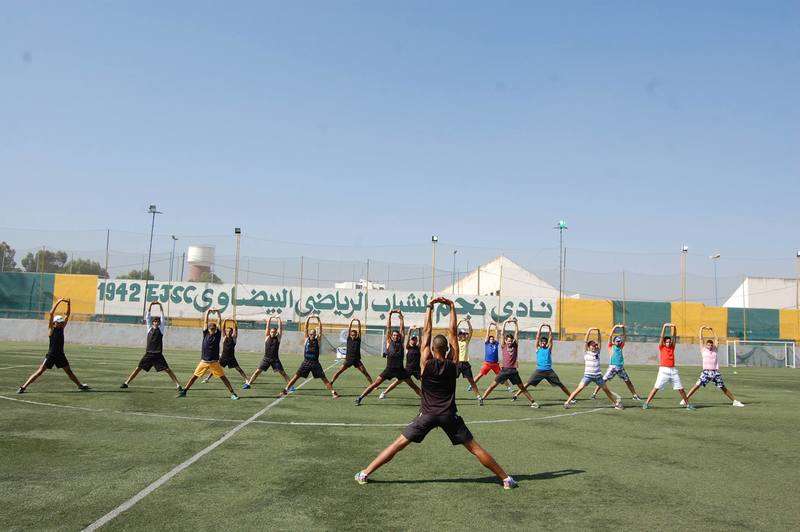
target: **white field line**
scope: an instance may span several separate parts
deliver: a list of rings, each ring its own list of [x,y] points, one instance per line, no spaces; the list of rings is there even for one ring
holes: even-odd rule
[[[281,403],[287,396],[283,396],[274,400],[263,408],[225,433],[217,440],[192,456],[147,486],[135,495],[87,526],[83,532],[90,532],[98,529],[135,505],[151,493],[209,453],[275,406]],[[306,379],[297,386],[298,389],[314,379]],[[327,370],[334,366],[328,366]]]
[[[96,413],[107,413],[121,415],[151,417],[195,421],[241,423],[248,420],[191,416],[146,412],[111,410],[49,403],[33,401],[0,395],[0,399],[47,407],[70,409]],[[256,424],[286,426],[331,427],[358,427],[367,428],[390,427],[404,427],[409,423],[363,423],[308,421],[282,421],[254,420],[250,423]],[[608,406],[547,416],[482,420],[476,420],[465,422],[469,425],[508,423],[546,420],[592,413],[612,408]]]

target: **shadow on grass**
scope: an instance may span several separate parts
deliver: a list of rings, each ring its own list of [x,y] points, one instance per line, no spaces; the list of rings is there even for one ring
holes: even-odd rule
[[[494,476],[486,476],[482,477],[468,477],[456,478],[434,479],[394,480],[374,480],[370,479],[370,483],[379,484],[418,484],[441,483],[467,483],[490,484],[496,484],[500,481]],[[566,469],[562,470],[530,474],[526,474],[512,475],[515,480],[519,482],[556,479],[561,477],[585,473],[585,470],[575,469]]]

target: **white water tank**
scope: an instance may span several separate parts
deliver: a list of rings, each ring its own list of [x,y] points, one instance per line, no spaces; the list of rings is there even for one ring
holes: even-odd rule
[[[215,260],[215,248],[211,246],[196,245],[187,247],[187,262],[189,267],[187,280],[191,282],[200,280],[204,275],[210,272]]]

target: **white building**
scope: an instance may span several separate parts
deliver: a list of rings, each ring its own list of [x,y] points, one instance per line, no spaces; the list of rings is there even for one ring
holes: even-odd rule
[[[386,286],[385,284],[368,281],[364,279],[360,279],[355,282],[350,281],[344,282],[335,282],[335,288],[340,289],[350,289],[363,290],[367,288],[367,286],[369,290],[385,290]]]
[[[723,307],[785,309],[796,308],[798,301],[798,284],[797,279],[783,278],[746,277],[742,283],[734,292],[723,305]]]
[[[511,297],[517,296],[534,297],[549,300],[558,300],[558,289],[554,287],[539,277],[504,256],[500,256],[469,273],[453,285],[436,291],[442,294],[454,293],[476,295],[499,295]]]

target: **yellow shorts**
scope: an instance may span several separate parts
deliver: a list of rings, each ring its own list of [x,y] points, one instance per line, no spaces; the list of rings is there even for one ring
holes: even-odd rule
[[[221,377],[225,375],[224,371],[219,362],[220,361],[205,362],[207,361],[200,361],[196,368],[194,372],[194,376],[199,377],[203,377],[206,373],[210,372],[213,376],[217,377]]]

